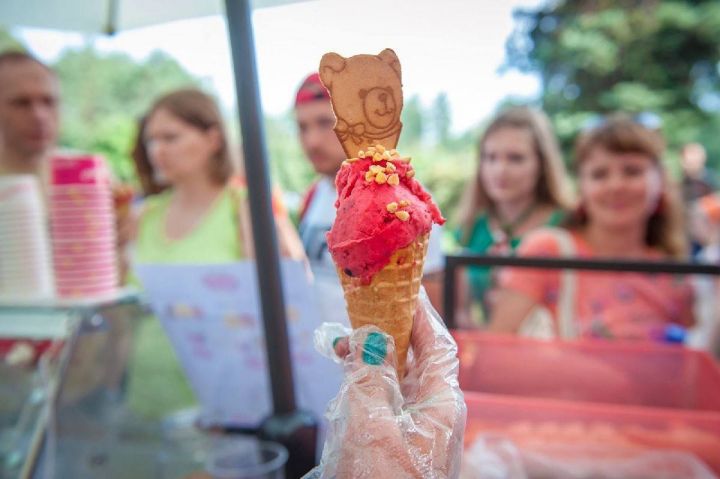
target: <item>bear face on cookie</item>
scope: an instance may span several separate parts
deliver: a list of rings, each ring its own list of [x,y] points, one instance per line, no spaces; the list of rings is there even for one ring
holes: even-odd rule
[[[320,76],[323,83],[330,92],[334,111],[337,119],[335,130],[349,159],[354,157],[359,151],[376,144],[381,144],[388,148],[396,148],[402,125],[400,118],[403,103],[400,62],[393,50],[385,49],[377,55],[358,55],[346,58],[336,53],[328,53],[323,56],[320,65]],[[341,77],[343,81],[334,81]]]

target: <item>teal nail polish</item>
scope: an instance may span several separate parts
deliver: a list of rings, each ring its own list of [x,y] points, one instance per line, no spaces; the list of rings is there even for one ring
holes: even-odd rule
[[[344,336],[339,336],[335,338],[332,343],[333,348],[335,348],[337,344]]]
[[[368,335],[364,344],[362,358],[364,363],[371,365],[381,365],[387,354],[387,342],[385,337],[382,333],[374,332],[368,333]]]

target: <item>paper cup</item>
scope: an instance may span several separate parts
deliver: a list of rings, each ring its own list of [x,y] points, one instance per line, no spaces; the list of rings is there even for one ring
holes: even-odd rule
[[[57,276],[61,275],[64,277],[75,277],[82,278],[83,274],[89,277],[93,277],[110,273],[116,273],[117,267],[117,263],[114,261],[94,261],[92,262],[81,262],[74,264],[64,264],[61,262],[55,262],[55,271]]]
[[[51,219],[59,216],[86,216],[105,215],[114,216],[114,210],[111,203],[102,205],[82,206],[78,206],[70,204],[67,205],[51,204],[49,210]]]
[[[82,261],[95,260],[105,258],[117,258],[117,251],[111,246],[98,248],[99,249],[90,249],[83,251],[77,251],[72,248],[63,248],[55,246],[57,247],[52,248],[52,254],[54,258],[59,259],[68,258],[72,261]]]
[[[105,184],[109,185],[109,171],[102,157],[95,155],[84,155],[57,155],[51,158],[50,163],[50,180],[52,185],[92,185]]]

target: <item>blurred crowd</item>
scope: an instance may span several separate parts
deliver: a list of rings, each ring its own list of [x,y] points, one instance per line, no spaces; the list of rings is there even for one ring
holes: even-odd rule
[[[720,195],[701,143],[688,143],[680,149],[682,178],[673,180],[666,170],[667,146],[656,117],[618,112],[592,118],[577,136],[570,159],[565,160],[550,120],[541,110],[524,105],[501,110],[487,125],[477,143],[476,166],[458,205],[454,228],[433,227],[423,277],[424,294],[415,327],[427,330],[413,336],[416,357],[407,378],[421,378],[413,407],[426,401],[434,406],[425,412],[430,434],[450,440],[435,449],[449,452],[441,467],[450,470],[457,461],[466,411],[457,382],[457,347],[431,307],[441,311],[443,304],[453,304],[458,327],[545,339],[588,339],[678,343],[719,353],[720,317],[716,302],[720,286],[715,276],[684,277],[677,274],[468,266],[456,270],[456,295],[450,303],[443,298],[445,267],[444,237],[453,238],[459,252],[476,255],[576,258],[605,261],[694,262],[720,265]],[[245,176],[240,151],[230,145],[220,109],[211,95],[197,89],[181,89],[159,97],[139,120],[131,151],[139,186],[115,185],[116,242],[121,280],[143,289],[134,267],[146,264],[220,264],[255,257],[247,185],[256,179]],[[271,202],[275,231],[281,257],[306,262],[314,276],[323,319],[348,323],[341,288],[325,237],[335,220],[335,176],[347,157],[333,129],[336,121],[329,95],[316,72],[299,82],[293,106],[300,145],[318,177],[305,194],[296,221],[292,220],[279,189],[273,189]],[[48,160],[56,154],[61,100],[57,74],[26,52],[0,52],[0,175],[31,175],[47,186]],[[153,343],[151,360],[137,366],[134,375],[147,368],[147,377],[179,379],[167,390],[163,382],[145,385],[146,405],[157,407],[164,413],[196,404],[169,341]],[[366,359],[368,337],[356,331],[349,339],[338,337],[332,343],[346,358],[346,391],[362,390],[365,380],[352,384],[369,365],[385,364],[393,352],[383,341],[377,361]],[[416,424],[395,429],[367,421],[368,413],[350,414],[359,428],[374,428],[373,434],[393,433],[401,440]],[[139,337],[165,337],[157,319],[150,318],[138,332]],[[387,369],[397,405],[407,400],[392,367]],[[348,399],[359,410],[375,403]],[[390,393],[380,398],[369,395],[386,406]],[[395,412],[403,408],[392,406],[390,416],[396,425]]]
[[[633,116],[620,112],[595,118],[578,134],[570,160],[565,162],[549,119],[541,110],[520,106],[504,109],[487,125],[477,144],[477,165],[458,206],[455,231],[432,230],[423,283],[432,303],[440,310],[444,269],[443,235],[452,236],[463,252],[477,254],[629,260],[720,262],[720,198],[701,143],[689,143],[681,149],[682,179],[674,180],[666,173],[666,147],[657,118],[646,115]],[[196,89],[172,91],[155,102],[139,122],[132,153],[140,188],[132,194],[123,184],[115,189],[117,197],[133,197],[132,207],[118,212],[117,230],[123,280],[137,283],[131,265],[146,263],[219,263],[254,257],[246,187],[253,178],[245,178],[239,152],[230,146],[220,110],[212,97]],[[454,299],[460,326],[539,337],[590,338],[688,342],[704,348],[717,348],[716,281],[710,277],[691,281],[674,275],[477,267],[467,267],[457,278],[459,293]],[[329,290],[340,291],[325,237],[334,219],[334,177],[346,156],[333,130],[335,119],[328,93],[316,73],[299,82],[293,106],[302,150],[318,175],[302,201],[296,225],[291,220],[280,191],[273,191],[273,212],[280,251],[284,257],[307,260],[317,278]],[[8,52],[0,54],[0,174],[31,174],[44,178],[46,159],[55,152],[59,122],[60,90],[56,73],[26,53]]]

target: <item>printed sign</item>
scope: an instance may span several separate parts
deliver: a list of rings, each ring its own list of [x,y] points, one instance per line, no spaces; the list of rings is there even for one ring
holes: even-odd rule
[[[203,420],[209,424],[255,426],[272,412],[272,406],[263,323],[261,319],[254,262],[245,262],[217,265],[138,265],[136,270],[151,305],[169,337],[201,405]],[[284,260],[281,266],[296,397],[299,407],[313,412],[321,419],[329,401],[337,394],[342,378],[342,368],[314,350],[313,332],[324,320],[312,283],[302,262]]]

